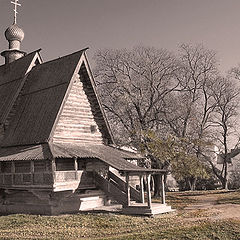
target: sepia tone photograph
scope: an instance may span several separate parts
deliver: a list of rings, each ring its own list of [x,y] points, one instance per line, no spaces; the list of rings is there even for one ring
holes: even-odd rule
[[[240,240],[240,83],[240,0],[58,0],[0,0],[0,197],[0,239],[46,239],[185,240]]]

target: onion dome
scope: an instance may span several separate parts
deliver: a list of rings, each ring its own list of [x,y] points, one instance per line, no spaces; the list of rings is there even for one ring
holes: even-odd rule
[[[24,33],[22,29],[16,24],[14,24],[12,25],[6,29],[5,34],[5,36],[8,41],[12,41],[16,40],[20,42],[24,39]]]

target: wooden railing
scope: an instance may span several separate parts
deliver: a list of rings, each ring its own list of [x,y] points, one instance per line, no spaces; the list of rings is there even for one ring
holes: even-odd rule
[[[55,180],[56,182],[60,182],[73,181],[78,179],[77,172],[75,171],[55,171]]]
[[[1,173],[0,176],[0,185],[12,186],[13,185],[15,186],[20,185],[51,185],[53,182],[53,177],[51,172],[39,172],[34,173]]]
[[[109,171],[108,173],[109,179],[113,181],[113,185],[115,183],[120,190],[126,193],[126,182],[113,173],[114,172]],[[136,189],[131,186],[130,187],[130,194],[132,199],[138,202],[141,202],[141,197],[140,192],[136,190]]]
[[[126,191],[126,182],[110,171],[109,171],[108,175],[108,179],[106,179],[101,176],[97,173],[95,173],[95,177],[96,185],[100,188],[109,196],[114,198],[115,200],[124,205],[127,205],[128,203]],[[130,187],[130,191],[131,199],[137,201],[137,202],[141,202],[141,199],[140,192],[135,189],[131,186]]]
[[[96,185],[100,188],[109,196],[113,198],[121,204],[126,205],[127,205],[127,198],[126,193],[122,191],[115,185],[110,182],[106,179],[99,175],[100,174],[95,173],[95,177]]]

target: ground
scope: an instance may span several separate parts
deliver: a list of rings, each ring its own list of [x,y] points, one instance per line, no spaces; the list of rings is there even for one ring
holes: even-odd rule
[[[210,219],[236,219],[240,220],[240,192],[211,192],[208,194],[202,194],[200,193],[199,195],[195,194],[195,196],[190,196],[189,199],[191,199],[196,202],[184,208],[184,210],[188,211],[189,210],[195,211],[197,210],[202,211],[200,210],[207,212],[209,216],[207,217]]]
[[[119,239],[179,239],[195,239],[236,240],[240,239],[240,191],[202,191],[200,192],[183,192],[167,193],[167,200],[170,205],[177,210],[176,212],[162,215],[152,218],[145,217],[127,216],[119,214],[99,213],[88,213],[56,216],[16,215],[0,216],[0,239]],[[153,201],[159,202],[158,198]]]

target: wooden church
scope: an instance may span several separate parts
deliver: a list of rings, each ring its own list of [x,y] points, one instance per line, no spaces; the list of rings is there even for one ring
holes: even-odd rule
[[[162,204],[155,204],[151,203],[150,180],[151,174],[164,174],[163,170],[141,168],[131,162],[143,157],[134,153],[121,150],[114,143],[112,133],[98,97],[95,84],[86,56],[86,49],[68,55],[48,62],[43,62],[39,50],[27,54],[19,49],[24,36],[23,30],[15,23],[5,30],[5,36],[9,43],[9,48],[1,53],[6,63],[0,66],[0,213],[26,213],[55,215],[93,209],[112,204],[111,200],[122,204],[122,212],[126,214],[134,214],[151,215],[171,211],[171,207],[165,204],[164,189],[162,193]],[[146,181],[147,190],[145,194],[143,188],[143,177]]]

